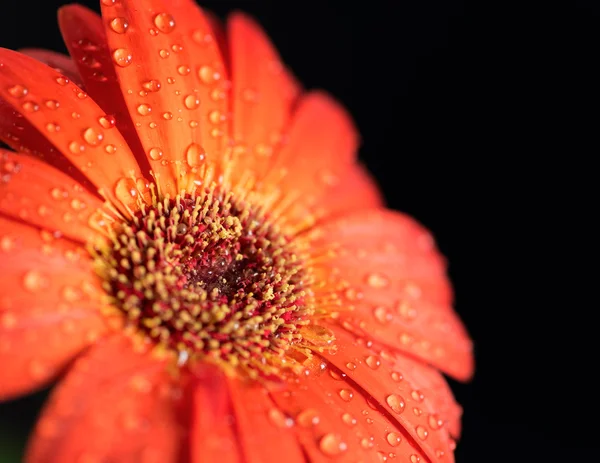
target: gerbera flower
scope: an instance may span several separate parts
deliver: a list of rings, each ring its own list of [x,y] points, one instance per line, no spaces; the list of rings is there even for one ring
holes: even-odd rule
[[[473,372],[471,343],[452,307],[452,291],[430,233],[409,217],[385,209],[375,183],[356,161],[358,134],[345,110],[325,93],[303,91],[281,62],[260,28],[243,14],[232,15],[224,31],[218,21],[188,0],[102,0],[102,17],[76,4],[60,9],[59,22],[71,59],[49,51],[0,51],[0,129],[2,140],[17,152],[0,151],[0,398],[5,400],[29,393],[61,377],[35,429],[26,457],[28,462],[236,462],[374,461],[451,462],[462,415],[441,372],[465,381]]]

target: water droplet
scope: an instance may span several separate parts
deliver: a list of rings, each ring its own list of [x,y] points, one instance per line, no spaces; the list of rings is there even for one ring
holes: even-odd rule
[[[178,73],[183,76],[188,75],[191,71],[192,70],[188,67],[190,66],[182,65],[177,68]]]
[[[198,166],[202,164],[205,158],[205,152],[203,148],[199,144],[195,143],[191,143],[187,148],[185,153],[186,157],[187,163],[192,167]]]
[[[410,321],[414,320],[417,316],[417,311],[411,304],[406,301],[402,301],[397,305],[397,310],[398,314],[406,320]]]
[[[386,398],[386,402],[388,405],[394,412],[399,414],[403,412],[405,408],[405,403],[404,401],[399,395],[395,394],[391,394]]]
[[[102,4],[106,6],[114,6],[116,4],[117,0],[102,0]]]
[[[171,48],[174,53],[178,53],[182,52],[184,48],[182,45],[178,44],[173,44],[171,47]]]
[[[155,92],[159,91],[161,87],[161,83],[157,80],[156,79],[152,79],[143,83],[142,82],[142,87],[149,92]]]
[[[193,120],[192,119],[189,123],[190,128],[197,128],[199,125],[198,121]]]
[[[210,98],[214,101],[219,101],[225,99],[226,95],[225,91],[219,88],[214,88],[210,93]]]
[[[410,457],[410,459],[411,463],[420,463],[421,460],[419,456],[415,454],[412,454]]]
[[[64,86],[68,84],[70,82],[68,78],[64,76],[57,76],[55,80],[60,86]]]
[[[301,426],[308,428],[309,427],[315,426],[320,423],[320,419],[318,413],[315,409],[307,409],[298,414],[296,418],[297,423]]]
[[[328,433],[323,436],[320,440],[319,445],[320,450],[326,455],[331,456],[339,455],[347,450],[347,444],[343,441],[341,436],[337,434],[332,433]]]
[[[342,389],[339,391],[339,395],[342,399],[343,400],[347,402],[351,401],[353,397],[353,393],[351,390],[347,389]]]
[[[135,183],[132,179],[128,178],[122,178],[116,183],[115,190],[115,194],[117,198],[125,204],[130,204],[137,196],[137,189]]]
[[[126,18],[120,17],[116,17],[110,21],[110,27],[115,33],[122,34],[126,32],[129,26],[129,24]]]
[[[33,293],[38,292],[44,289],[48,286],[49,282],[47,278],[37,271],[28,271],[24,277],[23,282],[25,289]]]
[[[85,150],[85,146],[79,142],[75,141],[72,141],[69,145],[69,151],[73,154],[77,155],[82,154]]]
[[[45,103],[45,105],[48,109],[55,110],[59,108],[60,107],[60,103],[58,101],[54,100],[47,100]]]
[[[114,116],[110,115],[106,115],[99,117],[98,121],[101,126],[106,129],[109,129],[115,126],[116,122]]]
[[[184,102],[186,108],[189,109],[195,109],[200,105],[200,101],[198,97],[195,95],[190,94],[185,97]]]
[[[118,48],[113,53],[113,59],[116,65],[123,67],[130,65],[132,61],[132,56],[128,49],[122,48]]]
[[[154,24],[158,30],[164,33],[169,33],[173,31],[175,27],[175,21],[171,14],[165,13],[159,13],[154,18]]]
[[[281,411],[277,409],[271,409],[268,414],[270,421],[276,426],[282,428],[289,428],[293,426],[294,422],[292,418],[287,416]]]
[[[415,428],[416,432],[416,433],[419,439],[423,440],[427,439],[429,433],[426,428],[420,425],[419,425]]]
[[[387,462],[387,457],[386,453],[382,451],[378,451],[377,453],[380,462]]]
[[[163,156],[163,152],[160,148],[154,147],[155,148],[151,148],[148,153],[150,158],[155,161],[160,160]]]
[[[428,419],[428,423],[431,429],[434,430],[438,430],[443,426],[444,422],[437,414],[431,414]]]
[[[372,369],[374,370],[378,369],[381,364],[381,363],[380,359],[376,356],[371,355],[367,357],[366,357],[365,361],[368,366]]]
[[[342,381],[346,375],[342,373],[343,374],[341,374],[336,371],[332,369],[330,369],[329,372],[330,376],[335,380],[338,381]]]
[[[82,115],[76,112],[72,112],[71,115],[72,118],[75,119],[79,119],[81,116]]]
[[[22,107],[25,111],[30,112],[35,112],[39,110],[39,105],[36,103],[32,101],[28,101],[24,103],[23,103]]]
[[[396,382],[399,382],[403,380],[403,375],[396,371],[393,371],[391,374],[392,379]]]
[[[366,280],[368,285],[374,288],[381,288],[385,287],[389,284],[389,280],[386,276],[381,274],[382,273],[372,273],[368,275]]]
[[[398,446],[401,442],[402,439],[400,434],[396,432],[391,432],[387,434],[386,439],[389,445],[393,447],[394,447]]]
[[[198,72],[199,77],[202,82],[208,85],[213,83],[220,78],[220,74],[214,71],[212,67],[205,65],[200,68]]]
[[[378,322],[382,324],[386,324],[390,322],[393,318],[392,314],[390,312],[387,308],[386,308],[382,306],[375,308],[373,312],[375,318]]]
[[[210,122],[214,124],[218,124],[223,122],[226,120],[226,116],[219,111],[218,110],[214,110],[209,113],[209,118]]]
[[[68,192],[64,189],[58,187],[54,187],[50,192],[52,198],[56,200],[60,200],[65,199],[68,197]]]
[[[117,147],[115,145],[111,144],[107,144],[105,147],[105,152],[108,154],[113,154],[117,151]]]
[[[91,146],[96,146],[100,144],[104,137],[102,132],[93,128],[89,127],[83,131],[82,135],[84,140]]]
[[[159,56],[164,59],[168,58],[170,56],[170,52],[169,51],[165,49],[161,49],[159,52]]]
[[[49,123],[47,124],[46,125],[46,129],[50,132],[55,133],[53,132],[57,132],[60,130],[60,126],[58,124],[54,123]]]
[[[414,407],[413,410],[413,414],[416,416],[421,416],[422,412],[420,408],[416,407]]]
[[[151,106],[146,104],[140,104],[139,106],[138,104],[137,111],[138,113],[143,116],[146,116],[150,114],[152,110]]]
[[[17,98],[21,98],[27,95],[29,90],[25,87],[21,85],[17,84],[9,88],[8,89],[9,94],[14,97]]]
[[[357,365],[351,362],[348,362],[346,365],[346,366],[349,370],[354,371],[357,367]]]
[[[349,426],[353,426],[357,424],[357,420],[349,413],[344,413],[342,416],[342,420],[345,424]]]
[[[422,402],[423,401],[425,397],[424,397],[423,393],[418,390],[413,390],[411,393],[411,395],[412,399],[418,402]]]
[[[170,112],[164,112],[162,115],[162,117],[166,120],[171,120],[173,118],[173,114]]]

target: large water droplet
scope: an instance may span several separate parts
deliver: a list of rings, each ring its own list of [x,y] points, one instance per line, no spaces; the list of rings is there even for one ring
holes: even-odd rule
[[[348,389],[342,389],[339,391],[339,395],[342,399],[343,400],[347,402],[351,401],[353,397],[353,391],[352,391]]]
[[[428,419],[428,423],[431,429],[434,430],[438,430],[443,426],[444,422],[437,414],[431,414]]]
[[[329,433],[323,436],[320,440],[319,445],[320,450],[326,455],[331,456],[339,455],[347,450],[347,445],[339,434]]]
[[[423,440],[427,439],[429,433],[428,432],[426,428],[420,425],[419,424],[416,428],[415,427],[416,433],[419,439]]]
[[[315,426],[320,423],[320,419],[318,413],[315,409],[307,409],[298,414],[296,418],[297,423],[301,426],[306,427],[310,427]]]
[[[195,143],[191,143],[187,148],[185,153],[186,157],[187,163],[192,167],[198,166],[202,164],[205,158],[205,152],[203,148],[199,144]]]
[[[152,110],[151,106],[146,104],[140,104],[139,106],[138,104],[137,111],[138,113],[143,116],[146,116],[150,114]]]
[[[365,362],[370,368],[374,370],[378,369],[381,364],[381,363],[380,359],[376,356],[371,355],[367,357],[366,356]]]
[[[188,75],[191,71],[190,67],[185,65],[182,65],[177,68],[178,73],[183,76]]]
[[[195,95],[189,94],[191,95],[187,95],[184,99],[184,104],[187,109],[195,109],[200,105],[200,101],[198,97]]]
[[[132,60],[132,56],[128,49],[122,48],[118,48],[113,53],[113,60],[115,64],[121,67],[125,67],[131,64]]]
[[[129,24],[126,18],[120,17],[116,17],[110,21],[110,28],[116,33],[120,34],[124,34],[127,30],[129,26]]]
[[[102,132],[91,127],[84,130],[82,135],[84,140],[91,146],[96,146],[100,144],[104,137]]]
[[[156,161],[161,159],[163,156],[163,152],[160,148],[154,147],[149,150],[149,156],[151,159]]]
[[[22,98],[28,94],[28,89],[25,87],[19,84],[18,84],[8,88],[8,90],[9,94],[14,97],[17,98]]]
[[[200,68],[198,72],[199,77],[202,82],[208,85],[213,83],[220,78],[220,74],[216,72],[212,67],[205,65]]]
[[[175,27],[175,21],[171,14],[165,13],[160,13],[155,16],[154,21],[156,28],[160,31],[164,33],[169,33],[173,31]]]
[[[399,414],[403,412],[405,408],[405,403],[403,399],[399,395],[395,394],[391,394],[386,398],[386,402],[388,405],[394,412]]]
[[[82,154],[85,150],[85,146],[81,143],[76,141],[72,141],[69,145],[69,151],[73,154],[78,155]]]
[[[389,445],[393,447],[394,447],[398,446],[401,442],[402,439],[400,434],[396,432],[391,432],[386,435],[386,439]]]

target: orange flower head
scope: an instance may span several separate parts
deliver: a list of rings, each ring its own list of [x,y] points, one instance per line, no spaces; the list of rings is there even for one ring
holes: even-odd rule
[[[26,462],[257,462],[394,461],[443,463],[454,461],[455,439],[459,438],[461,412],[441,372],[466,381],[473,373],[472,344],[452,306],[452,291],[430,233],[409,217],[386,209],[376,186],[356,158],[358,135],[346,111],[326,93],[303,90],[283,64],[261,29],[248,17],[235,13],[223,28],[219,20],[189,0],[101,0],[102,16],[75,4],[59,10],[59,24],[71,57],[45,50],[0,51],[0,139],[15,151],[0,149],[0,377],[0,401],[29,393],[60,379],[34,431],[26,456]]]

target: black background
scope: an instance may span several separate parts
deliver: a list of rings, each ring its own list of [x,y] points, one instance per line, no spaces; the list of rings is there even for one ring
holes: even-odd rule
[[[543,6],[471,5],[457,0],[437,1],[236,1],[202,1],[202,5],[222,15],[239,8],[255,16],[265,27],[284,58],[307,88],[324,88],[343,102],[354,116],[364,139],[360,155],[380,182],[390,207],[411,213],[433,231],[448,261],[457,296],[456,307],[476,342],[477,374],[469,385],[451,384],[464,408],[464,436],[457,449],[457,462],[535,462],[598,461],[600,449],[598,438],[600,411],[595,375],[598,334],[594,318],[599,305],[591,295],[598,286],[594,256],[598,230],[593,225],[595,188],[593,158],[598,156],[598,56],[600,41],[600,6],[595,2],[573,1]],[[0,45],[7,48],[38,46],[64,50],[54,18],[59,0],[47,0],[38,4],[24,0],[2,5]],[[0,462],[7,441],[22,443],[45,396],[39,395],[0,406]]]

